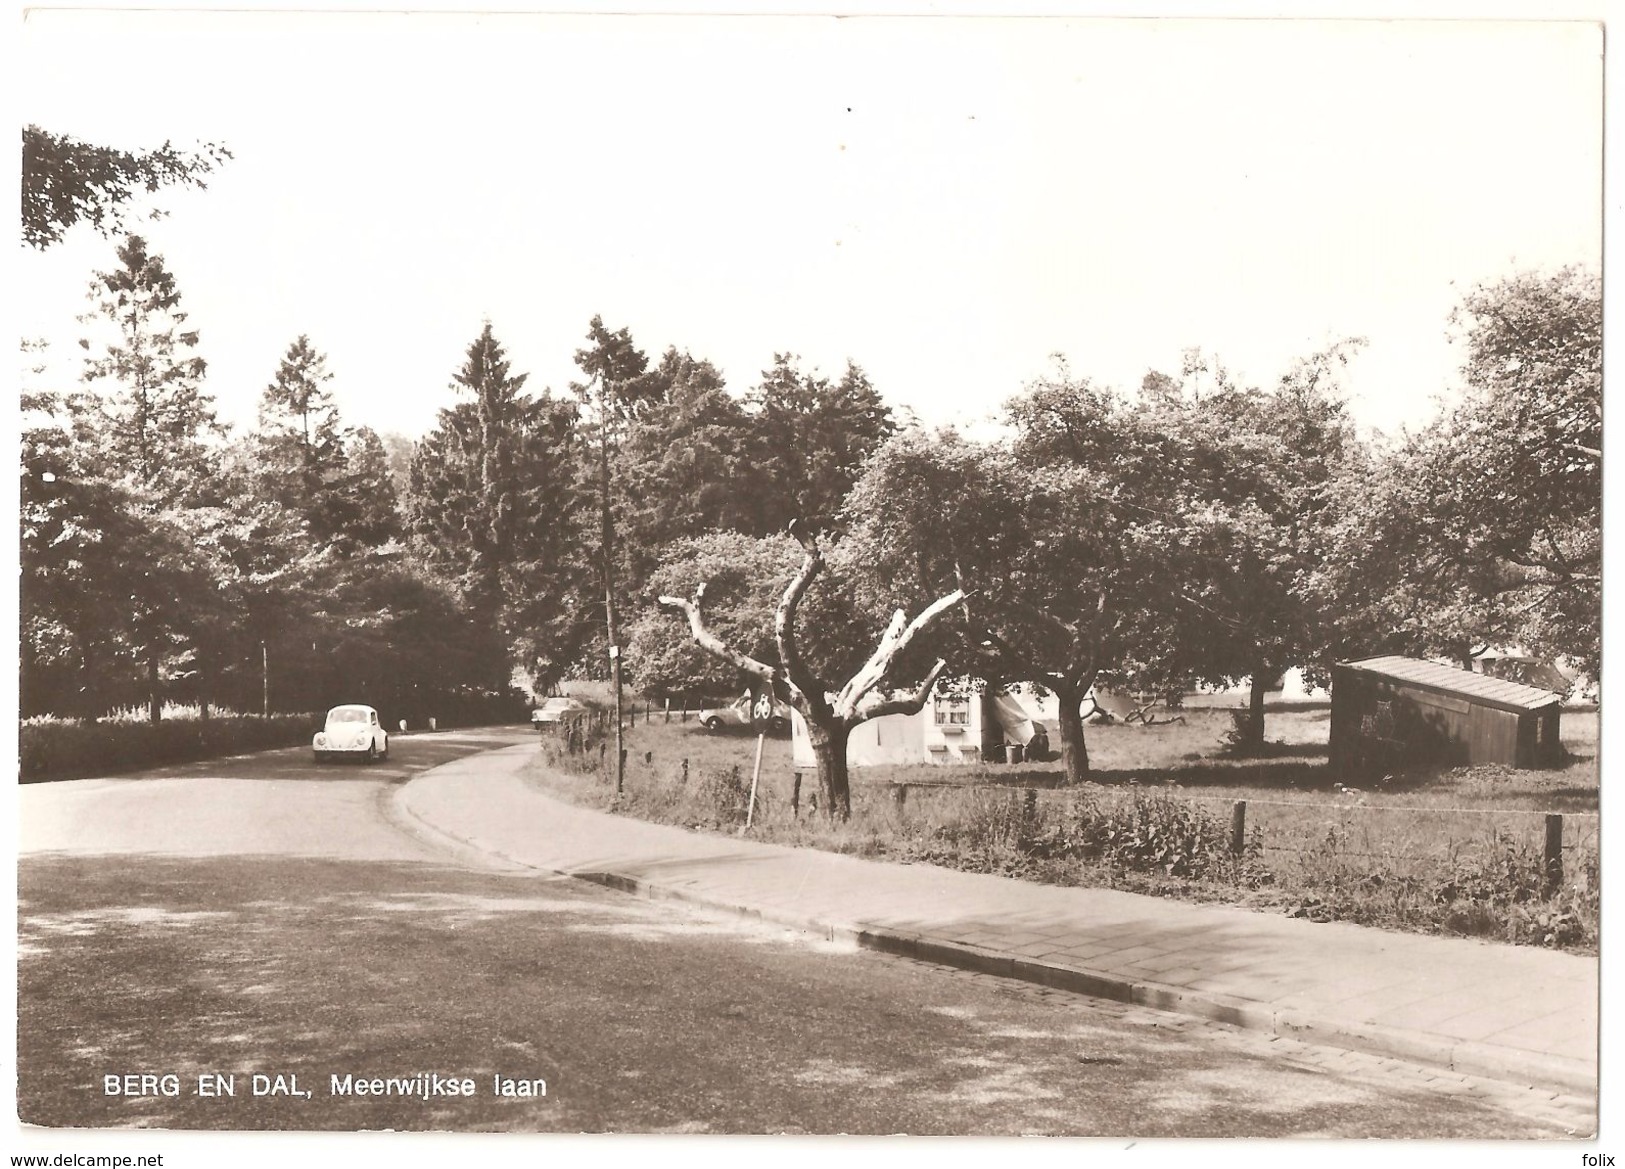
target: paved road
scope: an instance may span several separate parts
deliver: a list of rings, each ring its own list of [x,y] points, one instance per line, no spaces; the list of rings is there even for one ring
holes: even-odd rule
[[[304,751],[281,752],[121,779],[30,786],[21,791],[19,1113],[29,1124],[221,1129],[1012,1133],[1046,1132],[1127,1136],[1284,1136],[1560,1137],[1585,1119],[1525,1092],[1464,1078],[1449,1083],[1400,1063],[1276,1041],[1168,1015],[808,941],[804,936],[440,851],[391,816],[390,788],[423,768],[488,747],[524,741],[519,731],[400,738],[387,765],[315,765]],[[358,1095],[352,1086],[378,1078],[415,1095]],[[175,1075],[175,1081],[131,1082],[109,1095],[106,1076]],[[203,1096],[199,1083],[233,1085],[235,1096]],[[473,1096],[446,1093],[467,1077]]]

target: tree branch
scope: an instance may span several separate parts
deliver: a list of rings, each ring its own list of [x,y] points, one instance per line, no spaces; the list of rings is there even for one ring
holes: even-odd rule
[[[812,580],[823,567],[823,558],[815,533],[807,530],[800,520],[791,520],[787,530],[804,548],[806,555],[801,568],[787,587],[776,613],[774,628],[781,663],[791,685],[805,696],[807,701],[822,709],[826,706],[823,684],[813,676],[802,658],[796,636],[795,625],[796,611]]]
[[[782,681],[778,670],[730,647],[706,627],[703,616],[703,601],[706,585],[702,582],[697,588],[692,600],[669,596],[657,597],[659,607],[667,611],[679,611],[686,614],[694,642],[709,653],[733,665],[742,672],[761,678],[772,687],[781,699],[786,696],[778,691]]]
[[[855,718],[858,706],[871,691],[883,681],[894,660],[907,649],[913,638],[949,609],[963,601],[965,594],[959,589],[938,599],[907,624],[903,611],[897,610],[871,657],[841,690],[835,705],[837,715],[850,719]]]
[[[871,697],[859,705],[850,718],[850,724],[854,725],[875,718],[893,714],[913,714],[919,712],[923,707],[946,664],[942,659],[938,659],[916,690],[908,694],[889,698]]]

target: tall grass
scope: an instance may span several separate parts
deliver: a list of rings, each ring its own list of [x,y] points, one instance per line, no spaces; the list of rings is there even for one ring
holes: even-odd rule
[[[1337,790],[1314,758],[1231,763],[1210,759],[1117,769],[1078,789],[1054,788],[1053,768],[961,767],[873,768],[855,774],[850,821],[834,823],[818,813],[812,771],[795,792],[787,742],[769,739],[751,829],[757,839],[884,859],[925,862],[1060,884],[1095,885],[1274,909],[1296,916],[1589,950],[1596,947],[1599,927],[1598,854],[1594,830],[1565,851],[1563,881],[1553,884],[1543,866],[1538,815],[1471,804],[1519,797],[1538,805],[1553,784],[1580,782],[1562,772],[1520,773],[1471,768],[1432,777],[1442,790],[1431,794],[1422,779],[1391,792]],[[534,771],[535,781],[577,802],[693,829],[738,832],[747,818],[753,738],[715,734],[658,718],[627,730],[628,759],[622,793],[615,794],[612,726],[574,745],[561,736],[544,736]],[[1250,799],[1241,850],[1232,852],[1230,795]],[[1157,730],[1107,727],[1133,735],[1156,736]]]

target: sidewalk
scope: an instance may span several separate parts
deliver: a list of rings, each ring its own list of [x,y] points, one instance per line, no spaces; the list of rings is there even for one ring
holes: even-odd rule
[[[1598,959],[1545,950],[1313,922],[1228,907],[1197,905],[1108,890],[1053,887],[923,865],[889,864],[688,831],[574,807],[546,796],[520,778],[535,749],[529,744],[463,759],[423,774],[395,791],[398,812],[420,833],[527,867],[568,874],[653,897],[673,897],[851,940],[868,947],[1224,1022],[1280,1036],[1386,1056],[1593,1098],[1597,1091]]]

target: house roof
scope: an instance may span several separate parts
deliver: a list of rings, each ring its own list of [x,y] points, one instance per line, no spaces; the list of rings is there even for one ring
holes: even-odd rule
[[[1562,697],[1554,692],[1434,662],[1397,656],[1383,656],[1354,662],[1340,663],[1340,668],[1353,670],[1443,693],[1459,696],[1482,704],[1510,710],[1533,710],[1560,703]]]

